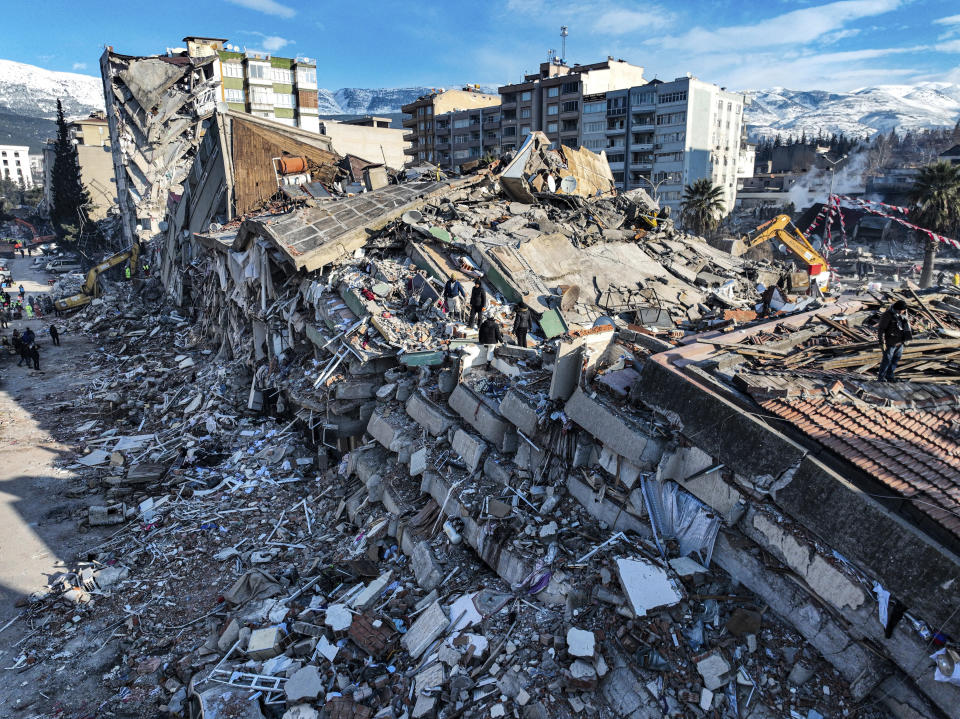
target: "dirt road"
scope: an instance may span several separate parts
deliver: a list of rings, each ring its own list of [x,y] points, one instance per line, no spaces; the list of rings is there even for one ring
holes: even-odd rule
[[[86,499],[72,472],[57,466],[68,463],[71,448],[58,441],[57,436],[63,415],[50,410],[51,405],[74,397],[89,379],[82,371],[85,357],[95,349],[88,340],[68,334],[61,334],[61,347],[54,346],[47,329],[56,318],[13,321],[11,327],[0,332],[8,337],[14,328],[22,330],[31,327],[37,336],[41,354],[40,372],[16,365],[18,359],[5,348],[0,357],[0,628],[0,666],[10,666],[17,655],[16,642],[31,631],[17,603],[32,592],[43,589],[50,577],[67,568],[77,550],[91,541],[91,534],[78,534],[78,515],[92,500]],[[48,292],[47,273],[32,267],[32,258],[6,261],[13,273],[14,293],[21,282],[28,296]],[[0,716],[6,716],[6,708],[0,701]]]

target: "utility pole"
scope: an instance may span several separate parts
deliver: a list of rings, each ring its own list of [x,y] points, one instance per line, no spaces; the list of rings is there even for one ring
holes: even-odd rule
[[[568,35],[568,26],[561,26],[560,34],[562,41],[561,60],[563,64],[566,64],[566,38]]]

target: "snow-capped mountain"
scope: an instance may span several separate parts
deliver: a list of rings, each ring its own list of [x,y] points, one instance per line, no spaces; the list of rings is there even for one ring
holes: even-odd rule
[[[954,125],[960,118],[960,85],[941,82],[927,82],[914,85],[880,85],[843,93],[816,91],[801,91],[777,88],[747,92],[753,102],[746,107],[745,116],[751,138],[772,137],[778,134],[799,136],[805,132],[808,137],[815,136],[822,130],[826,134],[842,132],[849,136],[870,136],[879,131],[888,132],[892,129],[905,130]]]
[[[65,115],[70,116],[84,116],[95,110],[102,110],[104,106],[103,87],[99,77],[67,72],[55,72],[31,65],[0,59],[0,112],[29,117],[52,118],[56,117],[56,103],[58,98],[62,99]]]

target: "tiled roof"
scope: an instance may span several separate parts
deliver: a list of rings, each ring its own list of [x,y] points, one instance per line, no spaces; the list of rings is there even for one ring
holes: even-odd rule
[[[743,385],[764,409],[785,420],[881,482],[895,493],[912,501],[916,507],[960,538],[960,392],[944,391],[944,386],[916,385],[884,385],[873,382],[841,382],[827,377],[815,392],[809,385],[801,392],[780,393],[777,381],[764,388],[760,377],[753,375]],[[919,407],[907,408],[914,398]]]

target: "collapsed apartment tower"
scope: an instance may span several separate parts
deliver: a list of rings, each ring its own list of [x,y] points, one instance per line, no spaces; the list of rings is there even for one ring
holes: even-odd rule
[[[338,192],[347,164],[320,139],[265,120],[228,113],[215,115],[199,149],[197,169],[172,201],[161,252],[163,283],[206,338],[212,357],[247,367],[249,410],[294,419],[317,450],[323,476],[348,488],[340,507],[366,543],[402,549],[424,594],[404,637],[413,717],[473,715],[491,710],[491,688],[526,717],[564,716],[584,705],[573,693],[568,707],[540,690],[560,677],[567,692],[590,692],[604,716],[786,716],[796,701],[776,698],[782,679],[757,668],[780,654],[768,647],[756,655],[759,611],[726,623],[731,634],[704,641],[704,624],[718,603],[702,579],[720,569],[796,630],[841,676],[849,702],[877,702],[898,717],[952,716],[960,682],[937,671],[927,656],[960,632],[956,607],[960,446],[957,435],[957,339],[929,339],[908,384],[886,386],[868,379],[870,324],[878,308],[859,302],[785,298],[778,318],[757,323],[757,286],[774,282],[783,268],[729,255],[675,229],[642,190],[616,195],[603,157],[530,139],[500,171],[449,180],[432,170],[363,194]],[[450,574],[437,555],[456,545],[468,547],[511,588],[510,600],[536,601],[572,626],[562,644],[572,661],[546,678],[534,668],[503,672],[496,660],[511,632],[485,660],[476,638],[437,647],[435,641],[458,627],[460,619],[436,600]],[[478,282],[487,295],[486,313],[506,329],[516,302],[532,308],[535,321],[528,346],[478,344],[476,331],[446,314],[441,288],[453,276]],[[957,296],[917,297],[932,336],[960,318]],[[350,716],[371,716],[384,700],[382,687],[328,699],[328,714],[346,702]],[[302,622],[290,630],[317,655],[331,645],[322,629]],[[388,588],[385,574],[358,590],[365,609]],[[677,630],[675,606],[685,597],[704,612]],[[228,677],[237,660],[222,646],[213,675]],[[290,690],[302,671],[324,676],[309,666],[270,685]],[[800,702],[813,718],[823,695]],[[677,650],[700,652],[678,668]]]
[[[118,204],[122,220],[123,237],[126,245],[155,237],[167,213],[167,200],[171,193],[179,193],[187,177],[210,116],[215,111],[219,84],[214,65],[217,56],[194,57],[186,53],[176,55],[132,56],[118,54],[107,46],[100,60],[106,110],[113,156]]]

